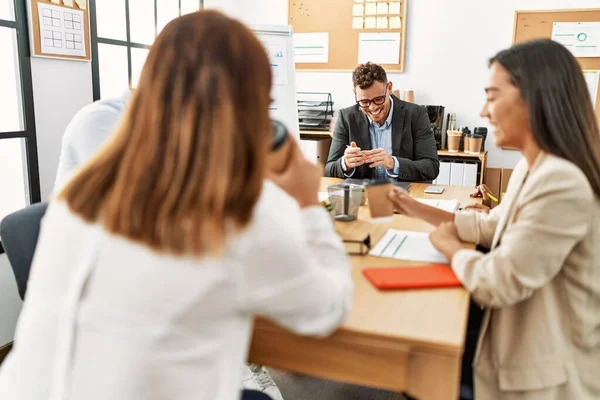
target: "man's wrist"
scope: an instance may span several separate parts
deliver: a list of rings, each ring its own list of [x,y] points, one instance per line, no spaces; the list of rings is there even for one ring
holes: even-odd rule
[[[341,159],[341,164],[342,170],[343,172],[347,172],[348,170],[347,166],[345,162],[345,157],[344,155]]]
[[[393,171],[395,163],[393,156],[390,156],[388,159],[388,165],[386,167],[387,170]]]

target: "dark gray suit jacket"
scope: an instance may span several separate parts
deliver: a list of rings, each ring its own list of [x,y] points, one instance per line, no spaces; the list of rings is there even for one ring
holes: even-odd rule
[[[392,155],[398,158],[400,168],[399,181],[430,181],[435,179],[439,172],[439,163],[435,141],[428,116],[424,107],[403,101],[394,96],[394,108],[392,118]],[[363,150],[371,150],[372,146],[369,131],[369,122],[367,116],[361,112],[357,104],[341,110],[340,109],[326,166],[326,176],[344,178],[341,162],[346,146],[353,141]],[[366,164],[357,168],[352,178],[364,179],[372,177],[372,169]]]

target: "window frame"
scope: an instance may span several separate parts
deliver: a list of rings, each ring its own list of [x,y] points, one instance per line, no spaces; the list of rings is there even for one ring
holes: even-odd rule
[[[31,54],[29,44],[29,34],[26,0],[12,0],[14,9],[14,21],[0,19],[0,27],[14,29],[16,36],[16,43],[20,76],[21,105],[23,112],[23,119],[24,129],[19,131],[0,132],[0,141],[6,139],[25,139],[25,145],[26,165],[27,171],[29,204],[39,203],[41,200],[41,194],[35,118],[31,64]],[[0,254],[5,253],[0,239]]]
[[[131,29],[129,0],[124,0],[126,24],[126,39],[122,40],[98,37],[98,32],[97,25],[96,0],[89,0],[90,18],[91,55],[92,61],[92,76],[93,98],[95,102],[101,98],[100,77],[98,50],[100,44],[104,44],[125,47],[127,51],[128,73],[128,82],[130,89],[132,84],[132,48],[148,49],[152,46],[131,41]],[[158,25],[158,0],[154,0],[154,24],[155,36],[157,35]],[[199,10],[204,9],[204,0],[197,0],[199,4]],[[179,9],[179,15],[182,16],[181,12],[182,0],[173,0],[178,1]]]

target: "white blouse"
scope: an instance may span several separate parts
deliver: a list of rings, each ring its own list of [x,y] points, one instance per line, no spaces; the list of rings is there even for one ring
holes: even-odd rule
[[[342,322],[351,309],[353,293],[349,259],[328,215],[322,207],[312,207],[301,210],[289,196],[271,182],[266,182],[251,225],[241,234],[229,240],[224,256],[200,259],[160,254],[122,237],[111,235],[95,225],[86,224],[62,202],[51,204],[44,219],[28,285],[28,292],[17,328],[14,348],[0,369],[0,400],[110,400],[129,399],[134,400],[239,399],[241,366],[246,362],[254,314],[262,314],[296,333],[307,335],[328,335]]]

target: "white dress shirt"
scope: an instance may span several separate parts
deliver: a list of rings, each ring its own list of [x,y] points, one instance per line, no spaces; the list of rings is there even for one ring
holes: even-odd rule
[[[230,400],[239,399],[241,370],[247,358],[254,314],[262,314],[300,335],[328,335],[343,321],[351,308],[353,293],[349,259],[326,211],[321,206],[299,210],[295,202],[273,183],[266,181],[250,225],[243,233],[229,238],[223,256],[198,258],[161,254],[135,242],[108,233],[97,225],[88,224],[72,213],[63,202],[52,203],[44,219],[28,285],[28,292],[17,327],[14,347],[0,370],[0,400],[49,400],[61,385],[64,389],[62,400]],[[73,297],[73,287],[82,283],[82,295]],[[94,251],[97,255],[96,262],[86,262]],[[92,270],[82,275],[86,265],[93,265]]]
[[[77,113],[67,127],[63,136],[60,157],[54,189],[54,193],[57,193],[82,164],[89,160],[93,154],[97,152],[108,137],[110,137],[122,117],[131,93],[128,89],[120,98],[113,99],[99,100],[84,107]]]
[[[392,97],[390,97],[390,109],[387,117],[383,124],[375,123],[368,115],[367,117],[369,124],[369,132],[372,149],[384,149],[390,156],[393,152],[392,145],[392,120],[394,105]],[[394,162],[394,166],[392,170],[388,170],[381,166],[375,167],[373,174],[373,179],[398,178],[400,170],[400,165],[397,156],[391,156]],[[354,175],[356,168],[355,168],[343,173],[348,179]],[[347,170],[344,157],[342,157],[341,163],[343,171]]]

